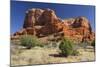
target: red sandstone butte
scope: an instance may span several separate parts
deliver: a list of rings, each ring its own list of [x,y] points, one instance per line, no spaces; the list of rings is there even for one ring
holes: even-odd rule
[[[80,17],[65,19],[60,19],[60,18],[56,16],[55,11],[54,11],[50,9],[44,9],[32,8],[33,9],[28,9],[30,10],[26,11],[26,15],[24,21],[23,28],[19,31],[14,33],[11,37],[11,39],[17,39],[19,36],[24,35],[34,35],[40,38],[42,37],[46,37],[46,36],[54,34],[58,34],[58,36],[63,35],[60,37],[68,37],[74,40],[81,41],[86,40],[90,41],[94,40],[94,32],[93,34],[91,26],[87,18],[85,17]]]

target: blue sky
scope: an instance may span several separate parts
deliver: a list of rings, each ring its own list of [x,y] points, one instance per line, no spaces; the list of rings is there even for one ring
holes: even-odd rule
[[[16,1],[11,1],[11,34],[21,29],[22,29],[23,23],[24,23],[25,13],[28,9],[35,8],[39,8],[44,9],[48,8],[53,9],[56,13],[56,15],[62,19],[72,18],[80,16],[86,16],[84,17],[88,18],[89,21],[92,27],[93,31],[95,31],[95,7],[94,6],[86,5],[77,5],[67,4],[63,4],[51,3],[53,4],[47,3],[34,2],[30,2]]]

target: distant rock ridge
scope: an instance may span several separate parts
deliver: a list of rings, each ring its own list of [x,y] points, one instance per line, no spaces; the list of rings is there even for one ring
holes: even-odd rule
[[[55,37],[57,36],[62,37],[66,37],[70,38],[74,40],[83,41],[85,40],[90,41],[94,40],[95,35],[94,34],[92,31],[91,25],[90,24],[87,18],[85,17],[79,17],[67,19],[61,19],[56,16],[55,11],[54,11],[50,9],[45,9],[31,8],[33,9],[28,9],[30,10],[26,11],[26,15],[24,21],[23,28],[19,31],[14,33],[11,37],[11,39],[17,39],[20,37],[18,36],[25,35],[33,35],[39,37],[37,38],[47,37],[49,35],[54,35]]]

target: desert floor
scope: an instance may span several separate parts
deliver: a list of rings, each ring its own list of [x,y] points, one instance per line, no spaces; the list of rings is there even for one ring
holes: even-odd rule
[[[59,54],[59,51],[61,51],[57,48],[43,47],[35,47],[31,49],[25,49],[24,47],[16,45],[12,44],[14,45],[11,44],[11,66],[22,65],[27,65],[42,64],[46,64],[59,63],[63,63],[76,62],[80,62],[91,61],[95,61],[95,53],[93,47],[89,46],[88,45],[85,49],[83,48],[78,49],[79,53],[79,55],[77,56],[72,56],[64,57]]]

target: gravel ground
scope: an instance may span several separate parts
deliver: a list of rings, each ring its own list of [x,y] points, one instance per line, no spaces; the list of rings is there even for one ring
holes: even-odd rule
[[[21,46],[17,46],[13,45],[13,47],[11,44],[11,64],[12,66],[15,65],[13,66],[18,65],[25,65],[40,64],[45,64],[58,63],[62,63],[77,62],[92,61],[96,60],[95,59],[95,55],[94,50],[90,45],[89,47],[91,48],[84,49],[82,48],[78,49],[79,53],[79,55],[77,56],[73,56],[63,57],[60,55],[59,54],[59,49],[51,48],[36,47],[31,49],[26,49],[22,47],[21,49]]]

